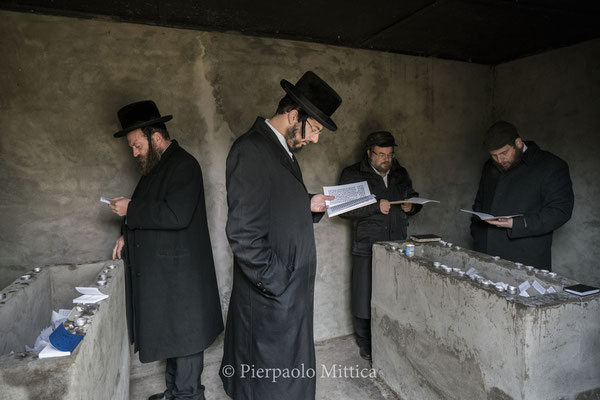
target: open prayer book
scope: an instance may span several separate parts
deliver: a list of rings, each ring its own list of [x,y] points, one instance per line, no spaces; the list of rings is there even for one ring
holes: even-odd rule
[[[327,212],[328,217],[332,217],[346,212],[372,204],[377,202],[375,195],[370,193],[368,185],[366,181],[336,186],[324,186],[323,189],[326,196],[335,196],[334,200],[325,201],[328,207]]]
[[[522,216],[523,214],[512,215],[506,216],[494,216],[489,214],[478,212],[462,209],[460,211],[476,215],[477,216],[482,220],[484,221],[489,220],[493,220],[503,218],[510,218]]]

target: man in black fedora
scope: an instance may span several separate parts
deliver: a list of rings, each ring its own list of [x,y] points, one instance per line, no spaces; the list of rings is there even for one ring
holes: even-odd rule
[[[122,128],[114,137],[125,137],[140,167],[142,176],[131,198],[119,197],[113,198],[109,206],[113,212],[124,218],[122,232],[113,249],[113,259],[124,256],[126,261],[126,299],[129,335],[142,363],[166,359],[166,391],[149,397],[152,399],[204,399],[204,387],[201,383],[203,364],[203,352],[215,339],[223,329],[222,315],[207,221],[201,168],[195,158],[180,147],[177,141],[170,139],[165,123],[170,120],[171,116],[161,116],[153,101],[142,101],[120,108],[118,115]]]
[[[373,243],[380,241],[405,240],[407,235],[408,217],[418,213],[423,206],[410,204],[391,205],[390,201],[402,200],[419,195],[414,190],[407,170],[397,161],[395,151],[396,143],[392,133],[385,131],[380,131],[369,134],[366,141],[364,157],[361,161],[344,169],[339,180],[339,185],[366,181],[371,193],[376,195],[378,202],[340,215],[340,217],[352,220],[353,224],[351,304],[356,341],[362,358],[371,360],[371,301],[372,267],[371,263]]]
[[[284,79],[280,83],[287,94],[280,100],[276,113],[270,119],[258,118],[250,130],[236,140],[227,156],[226,179],[229,210],[226,232],[234,257],[234,277],[224,342],[224,353],[220,373],[226,393],[233,399],[288,400],[309,400],[315,397],[315,357],[313,335],[313,304],[316,267],[316,250],[312,223],[319,221],[326,209],[325,200],[334,199],[329,196],[309,194],[303,182],[301,171],[294,154],[310,143],[317,143],[323,128],[335,131],[337,127],[330,117],[341,103],[341,98],[331,87],[310,70],[294,85]]]

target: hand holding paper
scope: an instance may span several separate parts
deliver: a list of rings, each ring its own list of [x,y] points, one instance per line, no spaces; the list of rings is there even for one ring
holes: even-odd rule
[[[127,213],[128,205],[131,200],[122,196],[120,196],[115,198],[111,199],[110,204],[109,206],[114,213],[120,216],[125,216]]]
[[[499,217],[498,219],[489,219],[485,221],[489,224],[502,228],[512,229],[513,223],[513,218],[503,218]]]
[[[329,202],[335,199],[335,197],[333,196],[328,196],[321,194],[316,194],[318,195],[314,195],[311,199],[311,211],[314,212],[325,212],[328,207],[328,202]]]

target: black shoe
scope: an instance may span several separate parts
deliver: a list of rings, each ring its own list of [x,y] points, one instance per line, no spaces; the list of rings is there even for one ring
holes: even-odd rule
[[[362,358],[368,361],[370,361],[372,360],[371,351],[365,347],[361,347],[359,353],[361,357]]]
[[[168,400],[168,399],[165,395],[163,391],[162,393],[158,393],[153,395],[148,398],[148,400]]]

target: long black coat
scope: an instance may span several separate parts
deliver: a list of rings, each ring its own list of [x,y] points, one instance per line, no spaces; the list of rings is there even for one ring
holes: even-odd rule
[[[315,368],[313,332],[313,306],[316,265],[316,251],[312,224],[323,214],[313,216],[310,209],[310,196],[305,188],[297,161],[295,164],[262,118],[258,118],[252,128],[234,142],[227,159],[226,172],[229,211],[226,231],[234,257],[234,277],[224,342],[224,354],[220,373],[226,393],[234,399],[267,400],[309,400],[315,397],[315,379],[307,376],[301,378],[281,377],[277,379],[252,377],[252,372],[261,369],[278,369],[291,375]],[[232,377],[226,365],[233,367],[235,371]]]
[[[549,152],[541,150],[534,142],[525,142],[527,146],[521,163],[503,174],[489,159],[484,165],[478,191],[472,210],[499,216],[508,215],[523,214],[523,217],[513,218],[513,229],[498,228],[480,220],[476,217],[472,218],[471,231],[474,241],[474,250],[540,268],[551,269],[551,257],[552,233],[570,219],[574,204],[574,198],[568,165],[561,159]]]
[[[403,240],[407,237],[408,216],[413,215],[421,210],[422,205],[413,205],[413,210],[407,214],[402,210],[400,205],[392,205],[388,214],[381,214],[379,200],[384,199],[390,201],[401,200],[419,195],[412,187],[412,182],[407,171],[394,159],[388,175],[388,186],[386,187],[382,176],[375,172],[365,157],[362,161],[348,167],[343,170],[339,180],[340,185],[344,184],[367,181],[371,193],[376,195],[377,203],[341,214],[340,217],[353,220],[353,242],[352,246],[353,262],[351,295],[352,309],[353,315],[359,318],[367,319],[371,317],[370,309],[372,274],[371,264],[372,244],[378,241]]]
[[[126,278],[127,312],[130,338],[142,362],[147,362],[197,353],[206,349],[223,329],[223,323],[207,221],[201,168],[195,158],[180,147],[175,140],[163,153],[159,163],[149,174],[141,178],[131,198],[123,228],[126,245]]]

